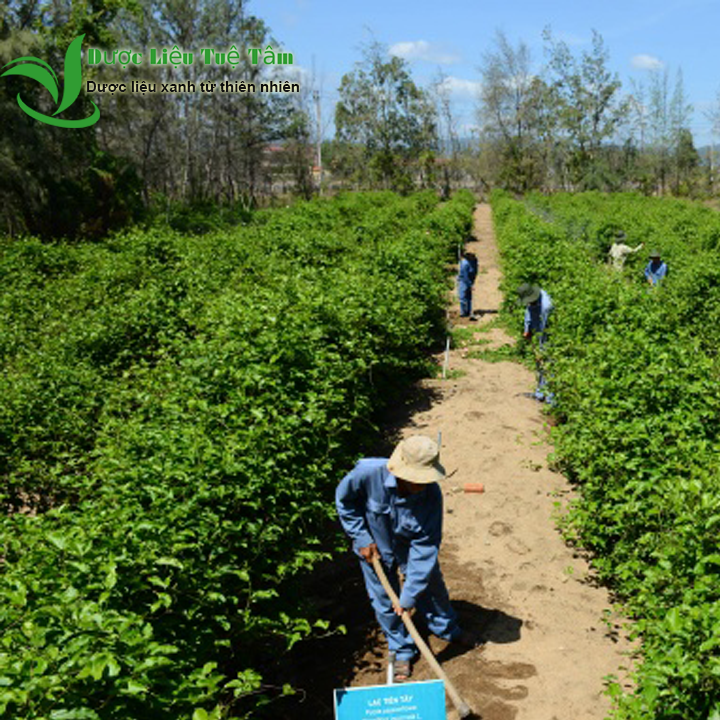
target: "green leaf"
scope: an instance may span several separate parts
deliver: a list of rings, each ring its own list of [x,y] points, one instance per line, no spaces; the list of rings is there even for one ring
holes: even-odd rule
[[[682,616],[678,608],[671,608],[668,612],[666,616],[666,622],[669,628],[672,633],[677,633],[681,628],[683,624]]]
[[[115,657],[110,654],[107,658],[107,665],[108,673],[109,677],[115,677],[119,675],[121,671],[121,667]]]
[[[51,532],[46,535],[47,540],[55,546],[58,550],[64,551],[67,547],[68,542],[68,538],[58,533]]]
[[[72,603],[79,597],[79,593],[77,589],[73,586],[69,586],[62,594],[60,597],[64,604]]]
[[[173,600],[170,594],[161,592],[157,594],[156,600],[151,606],[151,612],[155,612],[162,607],[167,608],[171,607]]]
[[[143,694],[148,692],[148,688],[147,686],[132,679],[129,679],[127,683],[123,689],[123,693],[131,695],[136,695]]]
[[[50,715],[50,720],[100,720],[100,716],[94,711],[89,708],[77,708],[69,710],[63,709],[53,710]]]
[[[175,558],[171,557],[161,557],[156,560],[156,565],[175,567],[179,569],[183,569],[184,567],[183,563],[179,560]]]

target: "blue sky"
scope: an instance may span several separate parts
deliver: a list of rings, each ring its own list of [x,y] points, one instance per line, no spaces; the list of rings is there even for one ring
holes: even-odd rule
[[[357,2],[323,0],[250,0],[249,11],[263,19],[284,48],[294,53],[295,63],[314,75],[323,99],[323,125],[326,136],[333,133],[332,114],[341,77],[362,57],[362,47],[375,38],[409,61],[415,82],[426,86],[441,72],[451,79],[455,112],[466,126],[475,123],[473,95],[480,81],[479,67],[484,53],[493,49],[496,30],[502,30],[513,45],[523,40],[530,48],[536,72],[544,63],[542,32],[549,25],[554,37],[565,41],[576,55],[589,48],[593,30],[599,31],[609,52],[609,67],[618,74],[625,92],[629,93],[631,77],[641,82],[648,77],[648,68],[668,69],[672,89],[678,68],[682,70],[686,95],[694,108],[690,124],[697,146],[712,143],[711,124],[704,113],[717,102],[720,89],[720,0],[610,0],[589,2],[565,0],[548,4],[526,0],[479,0],[471,3],[458,0],[361,0]]]

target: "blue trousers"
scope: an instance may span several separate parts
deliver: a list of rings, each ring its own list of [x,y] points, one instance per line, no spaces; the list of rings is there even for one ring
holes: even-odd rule
[[[547,380],[545,374],[542,360],[536,361],[537,381],[537,387],[533,394],[534,394],[535,399],[546,402],[551,405],[555,405],[554,393],[547,391]]]
[[[460,303],[460,315],[464,317],[472,315],[472,286],[461,282],[458,282],[458,292]]]
[[[396,660],[412,660],[417,656],[418,650],[402,620],[394,611],[390,600],[380,582],[371,564],[361,560],[361,566],[367,591],[379,623],[386,637],[390,652],[396,652]],[[461,633],[456,614],[450,603],[449,595],[439,566],[437,563],[431,572],[430,581],[426,590],[416,601],[416,611],[424,620],[429,631],[436,636],[449,641],[458,637]],[[396,568],[386,569],[386,575],[397,595],[401,594]],[[404,564],[400,564],[401,569],[404,575]]]

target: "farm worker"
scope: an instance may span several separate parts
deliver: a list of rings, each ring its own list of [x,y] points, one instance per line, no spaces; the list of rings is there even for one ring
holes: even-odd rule
[[[548,293],[536,285],[522,284],[517,291],[520,303],[525,306],[523,338],[530,340],[534,333],[539,333],[540,346],[543,347],[547,339],[546,329],[548,324],[550,315],[554,308],[552,301]]]
[[[536,285],[528,284],[522,284],[517,291],[519,301],[525,308],[523,337],[527,340],[532,340],[533,334],[538,333],[540,350],[543,349],[547,340],[547,328],[550,316],[554,308],[552,301],[548,293]],[[533,395],[535,399],[552,403],[553,399],[552,393],[545,393],[546,380],[543,372],[541,359],[536,359],[537,375],[537,387]]]
[[[644,242],[633,248],[623,242],[627,236],[622,232],[618,232],[608,254],[613,270],[621,271],[628,256],[637,252],[644,246]]]
[[[478,265],[476,257],[472,252],[464,252],[460,263],[458,277],[458,293],[460,304],[460,317],[468,317],[473,321],[472,310],[472,288],[478,272]]]
[[[438,484],[446,474],[440,462],[438,445],[431,439],[417,434],[399,442],[390,458],[362,458],[339,484],[336,491],[336,505],[341,524],[353,543],[353,549],[360,559],[365,585],[378,621],[386,637],[390,652],[395,652],[394,680],[401,683],[410,677],[413,663],[418,651],[401,618],[402,612],[414,608],[423,617],[430,632],[443,639],[470,647],[476,647],[480,643],[473,634],[462,630],[450,601],[438,561],[442,532],[442,492]],[[372,566],[373,557],[380,559],[386,568],[389,580],[399,597],[399,606],[393,606]],[[404,585],[399,592],[398,568],[404,577]]]
[[[655,250],[650,253],[650,259],[644,271],[644,275],[648,283],[652,286],[658,284],[661,280],[667,276],[668,272],[667,264],[661,260],[661,255],[659,251]]]

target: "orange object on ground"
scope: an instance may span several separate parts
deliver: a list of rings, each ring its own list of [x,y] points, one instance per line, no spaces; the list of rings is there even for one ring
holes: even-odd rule
[[[464,493],[484,493],[484,485],[481,483],[466,483],[464,486]]]

